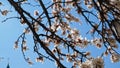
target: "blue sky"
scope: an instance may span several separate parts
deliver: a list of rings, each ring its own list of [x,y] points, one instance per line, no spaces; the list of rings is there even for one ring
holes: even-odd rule
[[[20,34],[22,33],[25,26],[21,25],[18,21],[19,20],[15,19],[7,20],[6,22],[2,23],[1,22],[2,21],[7,17],[3,16],[0,14],[0,57],[4,57],[4,59],[0,60],[0,68],[6,68],[6,67],[9,61],[10,67],[11,68],[49,68],[47,67],[51,68],[55,68],[56,67],[53,62],[52,62],[48,60],[44,60],[46,61],[42,64],[43,63],[36,63],[35,60],[36,54],[33,52],[32,47],[33,43],[30,42],[33,42],[31,38],[31,34],[28,34],[27,37],[29,40],[27,40],[28,42],[27,46],[28,44],[30,48],[30,51],[27,52],[27,54],[31,59],[32,57],[32,61],[35,62],[31,67],[28,63],[26,63],[24,59],[20,48],[19,48],[16,50],[15,51],[13,47],[14,43]],[[111,63],[110,59],[108,58],[110,57],[106,57],[104,58],[105,60],[105,68],[119,68],[120,64],[120,62],[118,63]],[[75,25],[75,27],[79,27],[79,28],[84,35],[84,36],[88,36],[84,34],[86,30],[89,30],[89,27],[86,23],[85,25],[80,27],[77,25]],[[94,54],[91,55],[94,55],[95,57],[103,50],[96,49],[96,47],[92,47],[88,46],[91,47],[86,49],[94,51]],[[5,1],[7,0],[0,0],[2,2],[4,2],[4,6],[1,7],[0,5],[0,9],[2,10],[3,9],[10,9],[10,6],[8,5],[9,3]],[[17,13],[10,13],[6,16],[9,17],[17,15]],[[70,64],[66,65],[69,66],[69,65]],[[104,51],[104,48],[103,49]]]

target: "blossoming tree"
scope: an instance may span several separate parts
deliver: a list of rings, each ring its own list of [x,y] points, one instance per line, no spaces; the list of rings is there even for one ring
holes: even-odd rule
[[[8,0],[8,1],[11,5],[13,8],[11,9],[12,11],[8,10],[1,10],[1,14],[5,16],[11,12],[14,11],[18,13],[18,17],[12,17],[6,18],[3,22],[7,21],[8,19],[17,18],[21,24],[26,25],[27,25],[23,32],[18,38],[15,42],[14,48],[17,49],[20,45],[25,61],[26,61],[30,64],[33,64],[32,60],[26,56],[26,51],[29,50],[29,45],[28,47],[26,42],[30,40],[26,38],[27,34],[32,33],[34,44],[33,49],[36,54],[37,52],[36,61],[39,62],[43,62],[47,59],[48,59],[56,64],[58,68],[67,68],[67,66],[63,64],[66,62],[68,63],[72,63],[71,66],[73,68],[104,68],[104,62],[103,58],[106,56],[110,56],[110,60],[114,63],[120,61],[120,55],[118,49],[120,41],[120,1],[118,0],[52,0],[48,0],[48,3],[43,0]],[[87,49],[87,48],[91,48],[94,47],[95,45],[97,50],[97,47],[99,51],[103,51],[96,57],[95,57],[90,54],[94,54],[94,52]],[[45,54],[41,52],[41,48],[47,53]],[[90,26],[87,31],[85,28],[87,27],[84,25]],[[2,2],[0,2],[0,6],[2,6]],[[83,25],[84,29],[80,29]],[[82,33],[83,30],[86,33]],[[29,9],[25,9],[28,8],[30,8]],[[31,8],[28,7],[33,7]]]

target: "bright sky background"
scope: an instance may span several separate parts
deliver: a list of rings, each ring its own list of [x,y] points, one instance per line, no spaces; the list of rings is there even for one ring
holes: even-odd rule
[[[53,62],[52,62],[48,60],[44,60],[46,61],[42,64],[43,63],[36,63],[35,61],[35,57],[36,55],[32,50],[32,44],[34,44],[30,42],[32,42],[31,38],[30,40],[28,40],[29,45],[28,43],[29,46],[30,44],[31,50],[30,49],[31,53],[29,51],[28,54],[31,59],[32,57],[32,61],[35,62],[32,66],[31,66],[27,63],[25,61],[21,52],[20,48],[19,48],[16,50],[15,51],[13,47],[14,43],[20,34],[23,32],[24,26],[19,23],[17,19],[12,19],[7,21],[3,23],[1,23],[1,21],[3,21],[6,17],[1,15],[0,13],[0,56],[0,57],[4,57],[4,59],[1,59],[0,62],[0,68],[6,68],[6,67],[9,61],[10,67],[11,68],[49,68],[47,67],[51,68],[55,68],[56,67]],[[104,58],[105,60],[105,68],[119,68],[120,64],[120,62],[118,63],[111,63],[110,59],[108,58],[110,57],[106,57]],[[3,9],[10,9],[10,6],[8,5],[9,3],[5,0],[0,0],[0,2],[4,2],[4,6],[1,7],[0,5],[0,9],[2,10]],[[87,25],[80,27],[76,25],[75,26],[80,28],[81,32],[81,33],[89,29],[89,26]],[[100,50],[95,48],[97,47],[93,47],[91,48],[87,48],[89,49],[95,52],[94,53],[93,55],[96,57],[97,54],[99,54],[99,51],[96,50]],[[17,14],[15,13],[10,13],[6,16],[9,17],[14,16]],[[30,33],[28,36],[28,39],[32,37],[29,35],[31,35]],[[28,7],[27,9],[29,9]]]

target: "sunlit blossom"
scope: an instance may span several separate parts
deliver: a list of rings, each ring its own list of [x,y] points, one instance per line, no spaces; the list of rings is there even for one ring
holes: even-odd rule
[[[114,5],[118,8],[120,7],[120,3],[119,5],[120,1],[120,0],[110,0],[110,3]]]
[[[85,56],[90,56],[91,53],[89,51],[85,53]]]
[[[54,48],[52,51],[52,53],[56,53],[58,51]]]
[[[104,56],[108,56],[109,53],[107,49],[104,53]]]
[[[91,4],[87,5],[87,8],[91,9],[93,6],[94,5]]]
[[[89,1],[90,0],[84,0],[84,4],[87,5],[88,5]]]
[[[36,57],[36,62],[42,62],[43,63],[44,62],[44,58],[42,57],[38,57],[37,59]]]
[[[28,50],[28,48],[25,44],[22,49],[25,53],[26,50]]]
[[[108,41],[111,47],[116,48],[118,48],[118,44],[117,44],[115,39],[113,38],[108,38]]]
[[[87,46],[89,42],[90,41],[86,38],[84,38],[83,41],[83,45]]]
[[[68,62],[72,62],[72,60],[73,62],[72,57],[67,57],[66,61]]]
[[[75,28],[71,30],[71,34],[73,35],[77,35],[75,36],[79,35],[79,31]]]
[[[62,8],[62,11],[67,13],[72,9],[68,7],[69,8]]]
[[[59,45],[60,45],[61,41],[59,40],[54,40],[55,47]]]
[[[91,68],[97,68],[95,67],[100,68],[104,68],[104,62],[102,58],[100,57],[93,59],[92,62],[93,67]]]
[[[71,57],[69,53],[67,54],[66,55],[67,58]]]
[[[32,61],[28,61],[28,64],[32,65],[34,63]]]
[[[91,64],[90,66],[91,62],[83,62],[80,66],[79,68],[91,68]]]
[[[72,55],[72,57],[76,58],[78,55],[77,51],[76,53],[75,51]]]
[[[18,42],[17,40],[14,44],[14,49],[17,49],[18,47]]]
[[[71,36],[73,35],[69,34],[68,33],[67,38],[71,39],[73,37]]]
[[[54,10],[52,10],[53,17],[54,15],[55,17],[58,13],[58,11]]]
[[[23,43],[22,48],[22,49],[24,52],[28,50],[28,46],[26,45],[26,41],[23,41],[22,45]]]
[[[48,39],[46,39],[42,42],[44,42],[45,46],[49,46],[50,40]]]
[[[4,17],[5,16],[7,15],[9,11],[8,10],[5,10],[1,11],[1,13]]]
[[[39,11],[37,10],[34,11],[34,16],[38,16],[39,15]]]
[[[73,62],[73,68],[76,68],[78,64],[76,63],[78,62]]]
[[[56,23],[52,24],[51,28],[50,26],[51,30],[56,32],[57,28],[58,28],[59,24],[55,22]]]
[[[26,23],[24,19],[22,18],[21,17],[20,22],[21,24],[25,24]]]
[[[97,48],[101,48],[103,43],[102,40],[103,39],[98,38],[94,38],[96,39],[91,40],[91,43],[97,47]]]
[[[34,24],[34,28],[35,27],[39,26],[38,22],[35,22]]]
[[[34,29],[36,32],[39,31],[39,27],[34,27]]]
[[[110,58],[113,63],[120,61],[120,55],[115,53],[113,53]]]
[[[25,29],[22,31],[26,34],[30,33],[30,29],[25,28]]]
[[[27,60],[25,61],[27,61],[29,65],[33,65],[33,62],[31,61],[29,57],[25,59]]]

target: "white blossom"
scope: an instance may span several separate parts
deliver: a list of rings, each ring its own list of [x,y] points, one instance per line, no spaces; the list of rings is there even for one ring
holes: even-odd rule
[[[120,61],[120,55],[115,53],[113,53],[110,58],[113,63]]]
[[[92,62],[89,60],[86,61],[82,63],[81,63],[79,68],[92,68],[92,64],[91,66]]]
[[[100,57],[93,59],[92,62],[92,68],[104,68],[104,62],[102,58]]]
[[[0,12],[2,13],[1,14],[4,16],[6,16],[9,11],[8,10],[4,10]]]
[[[34,11],[34,16],[38,16],[39,15],[39,11],[37,10]]]

